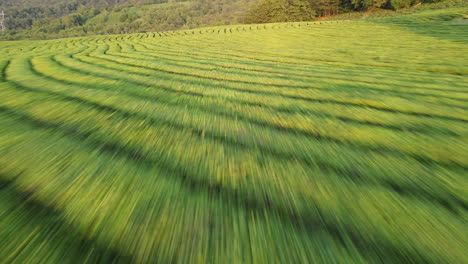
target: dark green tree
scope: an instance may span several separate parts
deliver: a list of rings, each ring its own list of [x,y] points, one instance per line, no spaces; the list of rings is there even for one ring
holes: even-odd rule
[[[311,8],[309,3],[305,0],[262,0],[258,3],[253,5],[245,17],[244,22],[249,23],[271,23],[278,22],[299,21],[303,21],[312,20],[314,13]]]
[[[304,0],[295,0],[291,2],[290,3],[288,11],[288,19],[291,21],[308,21],[313,20],[316,14],[316,13],[311,7],[309,2]]]

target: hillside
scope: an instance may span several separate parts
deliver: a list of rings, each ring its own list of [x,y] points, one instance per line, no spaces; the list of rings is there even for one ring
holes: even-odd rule
[[[419,0],[381,0],[377,1],[357,0],[231,0],[179,0],[175,1],[163,0],[70,0],[22,1],[0,0],[0,8],[6,12],[6,32],[0,36],[2,40],[35,39],[53,39],[57,38],[111,34],[122,34],[187,29],[211,26],[281,22],[314,21],[318,16],[321,20],[341,14],[352,16],[360,12],[365,12],[369,10],[380,10],[376,12],[370,12],[371,16],[388,15],[399,15],[395,10],[414,10],[419,11],[429,8],[454,7],[466,7],[466,0],[448,0],[438,3],[439,0],[427,0],[421,6]]]
[[[178,31],[84,37],[55,40],[0,42],[0,259],[6,263],[387,263],[467,263],[468,171],[468,25],[463,18],[468,14],[468,8],[449,8],[402,16],[375,19],[221,26]]]
[[[105,34],[115,34],[154,31],[164,31],[185,28],[194,28],[202,26],[209,26],[241,23],[246,12],[256,0],[234,0],[230,1],[216,0],[169,1],[165,0],[129,1],[94,0],[73,0],[65,1],[49,0],[51,1],[23,2],[0,2],[0,9],[4,9],[7,17],[6,24],[7,30],[2,38],[10,40],[27,38],[40,39],[48,39],[88,35]]]
[[[167,2],[167,0],[1,0],[0,4],[5,7],[26,8],[51,7],[56,5],[79,4],[90,6],[100,7],[105,6],[114,6],[126,4],[147,3],[152,3]]]

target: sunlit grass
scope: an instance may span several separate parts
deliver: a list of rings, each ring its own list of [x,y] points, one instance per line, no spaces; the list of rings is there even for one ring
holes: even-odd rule
[[[406,16],[358,21],[331,21],[221,27],[182,31],[94,37],[44,41],[0,42],[0,258],[7,262],[90,263],[116,262],[158,263],[462,263],[467,261],[467,246],[468,93],[468,33],[466,24],[453,26],[452,20],[468,13],[465,8],[432,11]]]

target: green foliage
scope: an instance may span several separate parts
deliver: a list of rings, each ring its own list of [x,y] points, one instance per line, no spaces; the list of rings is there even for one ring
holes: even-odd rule
[[[63,22],[66,27],[83,26],[87,19],[80,14],[73,14],[66,16],[63,20]]]
[[[247,14],[244,21],[247,23],[271,23],[276,22],[299,21],[308,21],[313,20],[314,15],[313,11],[310,6],[309,2],[302,0],[295,0],[291,1],[285,0],[261,0],[258,4],[254,4]]]
[[[390,4],[392,7],[392,8],[396,10],[397,9],[408,8],[415,4],[417,4],[419,0],[390,0]]]
[[[292,21],[309,21],[313,20],[315,16],[315,12],[311,7],[308,1],[302,0],[292,0],[294,1],[290,2],[290,6],[288,12],[289,19]]]
[[[319,16],[325,16],[334,15],[340,13],[345,6],[347,2],[340,0],[309,0],[311,7],[316,13]]]
[[[358,10],[362,10],[362,9],[366,10],[374,8],[380,8],[387,4],[390,1],[388,0],[353,0],[351,1],[354,6],[354,8]]]

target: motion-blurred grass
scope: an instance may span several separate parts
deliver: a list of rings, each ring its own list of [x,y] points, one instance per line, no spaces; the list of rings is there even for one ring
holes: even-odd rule
[[[6,263],[365,263],[467,263],[467,202],[468,70],[467,23],[454,23],[468,13],[466,8],[451,8],[388,18],[348,21],[311,22],[206,28],[195,30],[40,41],[0,42],[0,259]]]

